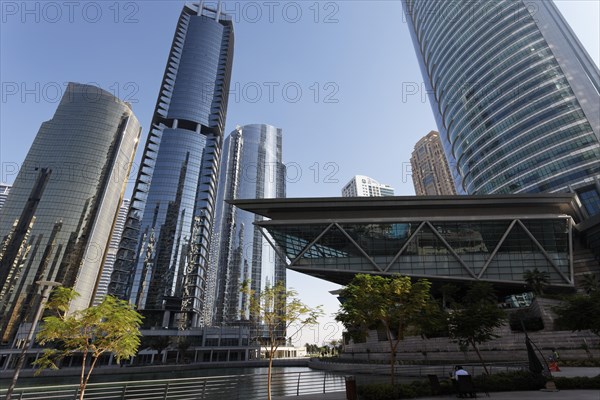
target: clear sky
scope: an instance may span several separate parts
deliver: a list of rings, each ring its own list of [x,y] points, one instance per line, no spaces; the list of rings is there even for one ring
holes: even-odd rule
[[[421,87],[423,81],[399,1],[236,1],[225,1],[225,9],[235,17],[235,55],[226,133],[231,132],[237,124],[266,123],[282,128],[284,133],[283,161],[288,165],[287,197],[339,196],[343,185],[358,173],[395,187],[397,195],[413,195],[414,191],[408,165],[414,142],[436,127],[426,95],[402,96],[407,88]],[[146,136],[177,20],[183,3],[179,1],[2,1],[0,33],[0,146],[1,182],[12,183],[42,122],[51,118],[68,81],[94,83],[132,104],[134,111],[144,128],[142,144]],[[341,336],[341,328],[333,324],[331,314],[337,310],[337,300],[327,292],[336,289],[337,285],[288,271],[288,284],[299,291],[303,300],[311,305],[324,304],[327,314],[318,330],[306,330],[297,343],[328,341]],[[600,64],[600,0],[557,0],[557,4],[596,63]]]

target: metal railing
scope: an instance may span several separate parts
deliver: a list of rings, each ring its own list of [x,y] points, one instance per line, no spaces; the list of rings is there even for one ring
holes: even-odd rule
[[[192,399],[213,400],[231,399],[248,400],[266,398],[267,388],[267,374],[245,374],[239,375],[202,377],[161,380],[150,380],[88,384],[85,393],[86,400],[186,400]],[[272,395],[277,396],[296,396],[309,394],[339,392],[345,390],[345,384],[343,375],[318,371],[305,371],[301,372],[275,373],[272,376]],[[78,385],[62,385],[58,386],[28,387],[15,389],[12,397],[16,400],[73,400],[78,398],[79,390]],[[0,390],[0,400],[5,399],[5,390]]]

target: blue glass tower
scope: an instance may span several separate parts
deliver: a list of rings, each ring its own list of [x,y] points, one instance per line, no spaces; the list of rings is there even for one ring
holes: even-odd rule
[[[127,220],[108,291],[132,302],[146,316],[145,323],[149,326],[188,328],[202,325],[206,290],[208,254],[213,221],[220,153],[224,129],[233,56],[234,36],[231,18],[201,3],[184,6],[178,22],[158,98]]]
[[[274,198],[284,198],[286,194],[285,187],[285,166],[282,161],[282,130],[269,125],[259,124],[240,126],[230,134],[225,141],[220,175],[214,241],[218,251],[213,259],[215,275],[214,289],[215,297],[215,312],[213,320],[216,325],[223,325],[235,323],[241,319],[247,320],[250,316],[248,311],[249,301],[240,291],[242,282],[249,279],[253,292],[258,293],[268,285],[272,286],[277,283],[286,283],[285,264],[275,253],[267,238],[268,233],[255,226],[255,222],[263,221],[264,217],[242,210],[224,200]]]
[[[404,0],[403,5],[445,151],[451,167],[459,193],[486,194],[552,192],[577,192],[589,217],[600,212],[600,72],[578,40],[552,1],[528,1],[518,0],[470,1]]]

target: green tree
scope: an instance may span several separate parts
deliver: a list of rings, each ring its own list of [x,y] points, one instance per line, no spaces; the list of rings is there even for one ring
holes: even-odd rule
[[[285,343],[285,334],[292,325],[298,330],[289,336],[293,336],[306,326],[316,324],[319,317],[323,315],[322,306],[312,308],[302,302],[298,298],[298,293],[292,289],[287,289],[284,283],[278,281],[274,286],[268,285],[258,293],[252,290],[249,281],[244,281],[241,291],[248,296],[250,316],[257,328],[256,340],[260,346],[264,348],[269,358],[267,384],[268,400],[271,400],[272,363],[274,355],[281,344]]]
[[[154,336],[150,338],[148,345],[151,349],[156,351],[160,363],[162,363],[163,357],[162,352],[169,347],[171,341],[168,336]]]
[[[409,329],[420,325],[422,315],[429,304],[430,296],[430,282],[426,280],[420,280],[415,283],[411,282],[410,278],[401,276],[385,277],[373,275],[359,274],[341,291],[340,296],[343,300],[336,317],[354,337],[364,337],[369,329],[379,328],[384,330],[390,347],[390,361],[391,383],[395,384],[395,367],[398,345],[404,338]]]
[[[523,275],[523,277],[528,286],[533,290],[536,295],[544,295],[543,289],[549,284],[550,280],[550,276],[548,272],[538,270],[537,267],[532,270],[527,270]]]
[[[449,316],[449,329],[450,337],[458,341],[459,345],[465,349],[472,346],[481,362],[486,374],[490,374],[477,345],[499,337],[498,335],[494,334],[494,330],[502,325],[506,317],[506,313],[497,306],[497,299],[493,289],[492,285],[486,282],[475,282],[469,288],[465,296],[460,303],[456,303],[452,311]]]
[[[591,273],[589,274],[583,275],[581,285],[585,291],[588,295],[592,294],[593,292],[600,291],[600,280],[598,276],[595,274]]]
[[[596,290],[589,295],[578,294],[566,299],[565,304],[554,309],[558,316],[556,322],[561,328],[574,331],[589,330],[596,335],[600,336],[600,291]]]
[[[36,339],[41,345],[54,344],[54,348],[45,349],[43,355],[33,363],[40,368],[37,373],[46,368],[58,369],[57,361],[67,356],[78,354],[82,354],[82,361],[79,391],[79,399],[83,400],[86,386],[98,359],[102,354],[113,353],[118,363],[122,359],[128,359],[135,355],[140,342],[140,328],[142,317],[132,307],[128,302],[108,296],[98,305],[68,314],[69,304],[79,294],[70,288],[58,287],[54,291],[46,307],[55,314],[45,318]],[[91,364],[87,367],[87,360],[91,356]]]

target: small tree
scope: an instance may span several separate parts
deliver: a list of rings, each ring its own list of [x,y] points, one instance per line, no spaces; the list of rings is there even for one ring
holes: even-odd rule
[[[589,330],[596,335],[600,336],[600,291],[596,290],[589,295],[575,295],[565,300],[565,304],[554,309],[558,316],[556,323],[562,328],[574,331]]]
[[[532,270],[527,270],[523,275],[523,277],[528,286],[531,288],[536,295],[543,295],[543,291],[545,287],[549,284],[550,280],[550,276],[548,272],[538,270],[537,267]]]
[[[258,330],[256,337],[259,345],[265,349],[269,359],[267,385],[268,400],[271,400],[271,388],[272,364],[275,353],[282,343],[285,343],[285,336],[287,329],[294,325],[298,330],[289,336],[293,336],[306,326],[316,324],[319,317],[323,315],[322,306],[312,308],[302,302],[298,298],[298,294],[294,289],[286,289],[284,282],[278,282],[273,286],[268,285],[258,293],[251,289],[249,281],[245,281],[242,286],[242,293],[248,294],[250,317],[256,324]]]
[[[134,356],[140,343],[140,328],[142,317],[126,302],[107,295],[99,305],[68,314],[69,303],[79,295],[71,288],[57,287],[54,292],[46,308],[57,314],[44,318],[42,327],[37,335],[37,341],[42,345],[53,343],[57,348],[45,349],[42,357],[33,363],[39,367],[38,373],[45,368],[59,369],[55,361],[80,352],[82,357],[79,392],[79,399],[83,400],[86,386],[98,359],[103,354],[112,353],[118,361]],[[88,369],[87,365],[88,357],[93,358]]]
[[[494,334],[494,330],[501,326],[506,316],[505,312],[497,307],[497,299],[494,293],[493,287],[488,282],[475,282],[468,290],[466,295],[461,302],[455,305],[456,308],[450,313],[449,320],[449,329],[450,337],[457,340],[461,348],[468,348],[469,345],[472,346],[481,362],[486,374],[490,374],[477,345],[499,337],[498,335]]]
[[[149,341],[149,347],[157,352],[157,355],[159,359],[159,363],[162,363],[163,357],[163,351],[169,347],[170,343],[170,338],[167,336],[153,336]]]
[[[590,274],[583,275],[582,280],[581,287],[585,290],[586,294],[590,295],[594,292],[600,291],[600,281],[599,277],[595,274],[592,273]]]
[[[384,329],[390,348],[390,362],[391,380],[392,386],[395,382],[395,368],[397,349],[400,342],[404,337],[410,327],[414,327],[420,324],[420,318],[429,304],[430,294],[430,282],[426,280],[420,280],[415,283],[411,282],[410,278],[401,276],[387,277],[373,275],[359,274],[341,291],[340,296],[343,300],[339,311],[336,316],[337,320],[343,323],[347,330],[353,333],[354,337],[365,337],[367,329],[378,328]]]
[[[185,357],[188,350],[191,346],[191,342],[188,338],[184,337],[178,337],[176,341],[176,346],[178,350],[178,362],[181,363],[185,362]]]

